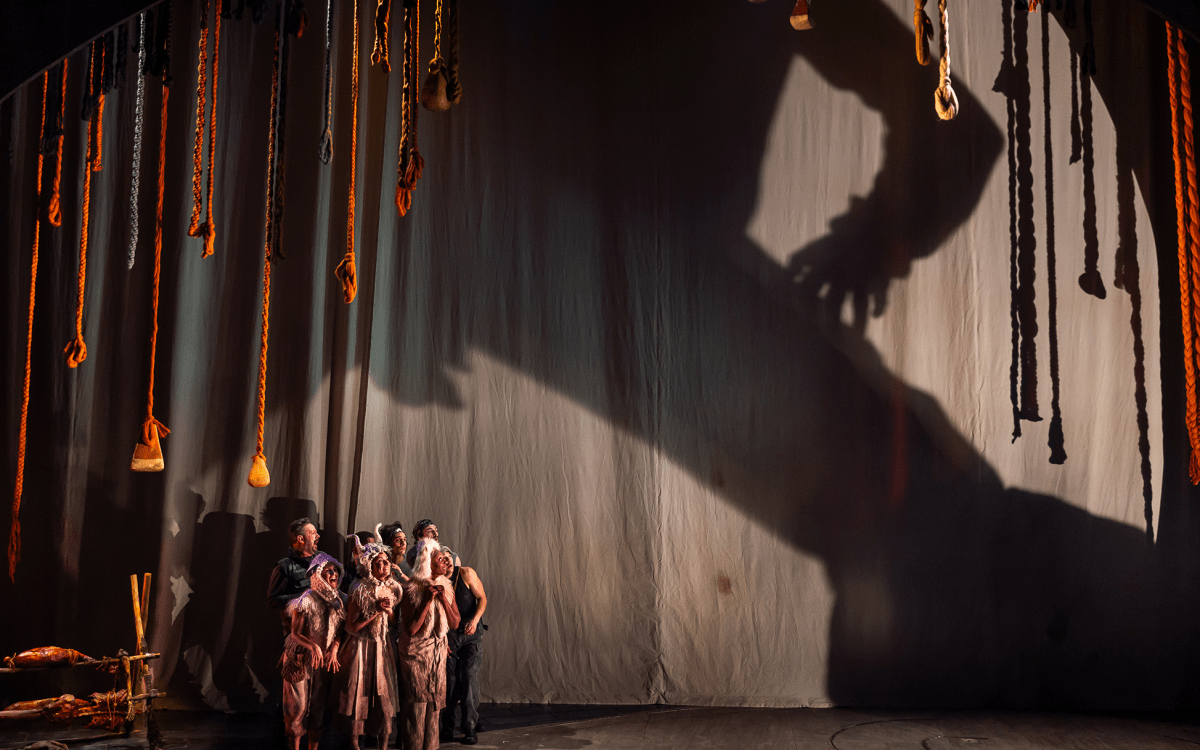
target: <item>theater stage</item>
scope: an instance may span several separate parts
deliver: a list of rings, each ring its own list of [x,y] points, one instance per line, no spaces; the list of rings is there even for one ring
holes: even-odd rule
[[[476,747],[500,750],[695,750],[715,748],[746,750],[947,750],[954,748],[989,750],[1077,749],[1082,750],[1183,750],[1200,745],[1200,721],[1183,718],[976,711],[969,712],[873,710],[575,706],[491,706],[483,713],[490,724]],[[220,749],[284,748],[277,719],[264,715],[160,711],[157,715],[166,748]],[[23,748],[40,739],[67,739],[65,732],[10,731],[0,734],[0,747]],[[90,742],[68,742],[72,749],[147,747],[145,737],[141,735]],[[339,750],[349,746],[344,736],[328,732],[321,747]],[[462,747],[456,740],[442,747]]]

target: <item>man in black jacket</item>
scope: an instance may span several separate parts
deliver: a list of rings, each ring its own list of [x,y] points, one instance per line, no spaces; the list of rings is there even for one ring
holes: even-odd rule
[[[309,518],[304,517],[292,521],[289,526],[290,548],[288,554],[277,563],[271,574],[267,597],[267,605],[280,611],[285,635],[291,630],[290,616],[285,612],[287,605],[310,588],[310,584],[307,571],[317,550],[318,534],[315,526]]]

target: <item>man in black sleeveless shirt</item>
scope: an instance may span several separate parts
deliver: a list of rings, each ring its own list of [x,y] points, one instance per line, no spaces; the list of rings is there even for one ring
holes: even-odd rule
[[[441,715],[442,739],[452,740],[456,709],[461,705],[459,726],[464,735],[463,744],[472,745],[477,744],[478,711],[480,696],[478,674],[482,659],[482,632],[486,627],[481,621],[487,606],[487,597],[480,578],[472,568],[461,565],[454,567],[451,579],[454,594],[461,618],[459,628],[448,632],[447,685],[447,704]]]

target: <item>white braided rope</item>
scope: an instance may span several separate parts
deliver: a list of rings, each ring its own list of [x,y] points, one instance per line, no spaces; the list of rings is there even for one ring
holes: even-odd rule
[[[327,0],[327,8],[325,34],[325,95],[323,128],[319,143],[319,157],[322,163],[328,164],[332,157],[332,145],[331,122],[332,100],[331,59],[333,16],[333,6],[334,0]]]
[[[948,19],[946,6],[948,0],[939,0],[940,40],[940,54],[941,58],[939,66],[940,78],[940,84],[935,93],[935,108],[939,117],[943,120],[951,120],[956,116],[959,106],[957,97],[952,87],[950,77],[950,63]]]
[[[145,35],[146,17],[144,12],[139,15],[139,39],[133,154],[131,189],[130,220],[130,242],[127,262],[129,270],[134,267],[139,230],[138,211],[140,180],[140,167],[143,129],[146,56],[146,40]]]

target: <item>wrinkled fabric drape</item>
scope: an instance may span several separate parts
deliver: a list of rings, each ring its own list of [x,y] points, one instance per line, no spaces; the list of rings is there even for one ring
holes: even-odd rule
[[[150,296],[147,231],[133,271],[125,269],[133,114],[132,86],[108,96],[104,170],[94,175],[85,328],[89,359],[75,371],[61,362],[73,318],[84,144],[77,76],[69,84],[62,228],[42,227],[21,567],[0,589],[22,615],[0,623],[0,651],[54,644],[105,656],[132,645],[127,575],[154,573],[149,631],[157,682],[175,704],[258,711],[278,702],[279,619],[263,604],[267,580],[294,517],[317,520],[323,549],[345,560],[344,537],[382,522],[435,519],[444,542],[479,573],[489,595],[483,701],[748,705],[1004,705],[1094,708],[1170,708],[1185,685],[1188,580],[1146,536],[1171,537],[1166,496],[1179,497],[1178,355],[1169,349],[1174,268],[1160,264],[1157,237],[1173,236],[1173,207],[1157,204],[1156,171],[1155,24],[1136,3],[1093,2],[1097,76],[1071,79],[1086,30],[993,4],[950,2],[959,117],[940,123],[932,106],[938,71],[914,62],[910,7],[901,0],[814,2],[812,31],[793,32],[779,3],[648,4],[608,9],[543,1],[462,3],[462,104],[419,117],[425,172],[404,219],[393,206],[402,80],[361,62],[357,300],[347,307],[332,270],[344,253],[350,134],[350,3],[335,2],[333,163],[321,164],[324,36],[307,32],[290,49],[283,259],[273,264],[264,446],[271,486],[246,486],[254,448],[272,37],[270,23],[227,22],[222,31],[213,257],[201,261],[202,240],[188,239],[198,3],[176,3],[155,415],[170,427],[161,475],[127,469],[144,413]],[[4,212],[3,477],[14,468],[33,219],[37,97],[21,93],[14,163],[2,165]],[[82,676],[28,675],[0,687],[12,699],[83,689]],[[1092,251],[1108,293],[1102,300],[1079,287]],[[1013,438],[1016,399],[1033,393],[1040,412]],[[1090,159],[1071,162],[1073,126],[1081,123]],[[1052,423],[1061,426],[1065,464],[1051,464]],[[148,226],[154,191],[142,191],[142,227]],[[156,111],[159,86],[147,79],[147,111]]]

